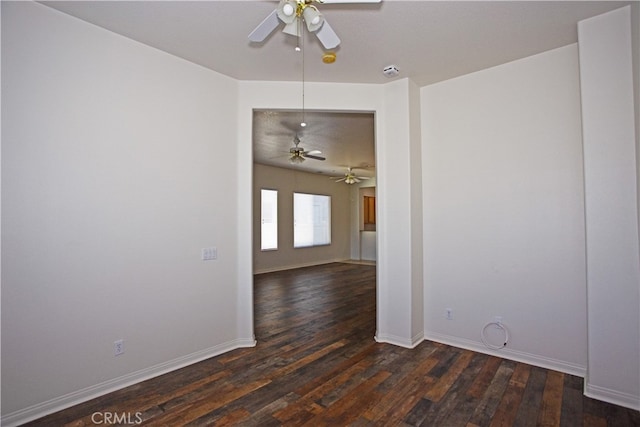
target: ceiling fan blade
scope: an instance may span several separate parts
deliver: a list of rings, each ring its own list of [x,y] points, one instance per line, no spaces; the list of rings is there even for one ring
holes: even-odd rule
[[[340,39],[332,28],[325,19],[320,29],[315,32],[317,37],[325,49],[332,49],[336,47],[340,44]]]
[[[277,15],[277,10],[275,10],[270,14],[250,33],[248,37],[250,41],[255,42],[261,42],[279,26],[280,22]]]
[[[346,177],[342,177],[344,178],[336,179],[335,182],[340,182],[346,180]]]
[[[310,155],[306,155],[303,157],[307,158],[319,160],[323,161],[327,159],[325,158],[320,156]]]
[[[317,150],[312,150],[308,151],[306,151],[305,150],[304,155],[317,155],[322,153],[321,151]]]

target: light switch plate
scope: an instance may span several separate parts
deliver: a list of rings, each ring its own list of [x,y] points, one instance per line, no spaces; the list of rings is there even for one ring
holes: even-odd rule
[[[201,259],[205,261],[218,259],[217,258],[217,248],[215,247],[210,247],[206,248],[202,248],[201,253]]]

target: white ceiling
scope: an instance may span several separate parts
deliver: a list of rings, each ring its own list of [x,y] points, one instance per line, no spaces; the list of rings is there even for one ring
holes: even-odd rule
[[[321,62],[323,49],[313,34],[305,36],[305,81],[383,84],[389,81],[381,70],[392,63],[400,69],[399,79],[408,77],[423,86],[577,42],[577,21],[632,3],[608,1],[414,1],[384,0],[375,4],[326,4],[318,7],[342,41],[336,51],[337,59],[332,65]],[[246,36],[277,6],[277,1],[63,1],[41,2],[46,5],[122,35],[240,80],[297,81],[301,80],[301,55],[295,52],[296,38],[277,30],[262,43],[251,43]],[[301,135],[302,145],[306,150],[319,149],[328,158],[321,170],[327,173],[340,167],[374,163],[368,154],[360,157],[353,154],[364,149],[354,142],[353,152],[345,152],[343,138],[353,141],[364,141],[366,135],[356,136],[356,129],[361,129],[361,118],[353,114],[340,119],[341,113],[315,117],[318,126],[325,134],[337,136],[332,142],[342,144],[342,149],[332,148],[330,139],[321,140],[320,133]],[[255,148],[254,159],[268,164],[281,151],[286,153],[293,144],[295,133],[282,126],[292,117],[275,120],[267,114],[256,114],[254,126],[264,134],[254,133]],[[373,150],[373,140],[369,140],[365,152]],[[319,167],[308,160],[303,166]],[[373,126],[365,134],[373,136]],[[286,155],[281,166],[288,166]]]
[[[576,42],[578,21],[630,3],[605,1],[496,1],[412,1],[384,0],[375,4],[344,4],[319,5],[320,10],[343,42],[336,51],[338,60],[330,66],[321,62],[322,48],[313,35],[306,38],[306,80],[313,81],[360,83],[384,83],[389,80],[381,73],[384,66],[394,63],[401,70],[400,77],[412,77],[420,86],[504,63]],[[296,43],[295,37],[276,31],[261,44],[250,43],[247,36],[277,5],[277,1],[237,1],[55,1],[42,3],[84,20],[240,80],[266,80],[295,81],[300,79],[299,59],[293,49]]]

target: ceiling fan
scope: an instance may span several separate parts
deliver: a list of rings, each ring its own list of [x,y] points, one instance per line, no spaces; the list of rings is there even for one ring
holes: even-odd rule
[[[336,47],[340,44],[340,39],[325,19],[318,9],[313,3],[326,4],[361,3],[377,3],[382,0],[280,0],[277,8],[262,21],[249,35],[249,40],[253,42],[261,42],[279,26],[281,22],[285,24],[283,31],[288,34],[300,37],[302,32],[302,22],[304,22],[309,32],[314,32],[325,49],[332,49]]]
[[[324,161],[326,158],[318,155],[322,152],[318,150],[314,150],[306,151],[302,147],[298,147],[301,141],[297,135],[294,138],[294,147],[290,148],[289,152],[291,156],[288,161],[292,164],[299,164],[305,161],[306,157],[307,158]]]
[[[344,181],[347,184],[352,184],[361,182],[361,180],[366,180],[370,177],[356,176],[353,171],[353,168],[349,167],[347,167],[347,171],[344,175],[343,177],[330,177],[330,178],[335,180],[335,182],[340,182]]]

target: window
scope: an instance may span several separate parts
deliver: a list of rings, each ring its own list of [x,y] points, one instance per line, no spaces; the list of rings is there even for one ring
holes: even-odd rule
[[[261,250],[276,250],[278,247],[278,225],[277,198],[278,194],[277,190],[273,190],[261,189]]]
[[[294,248],[322,245],[327,245],[331,243],[330,216],[331,201],[330,196],[298,193],[294,193]]]

